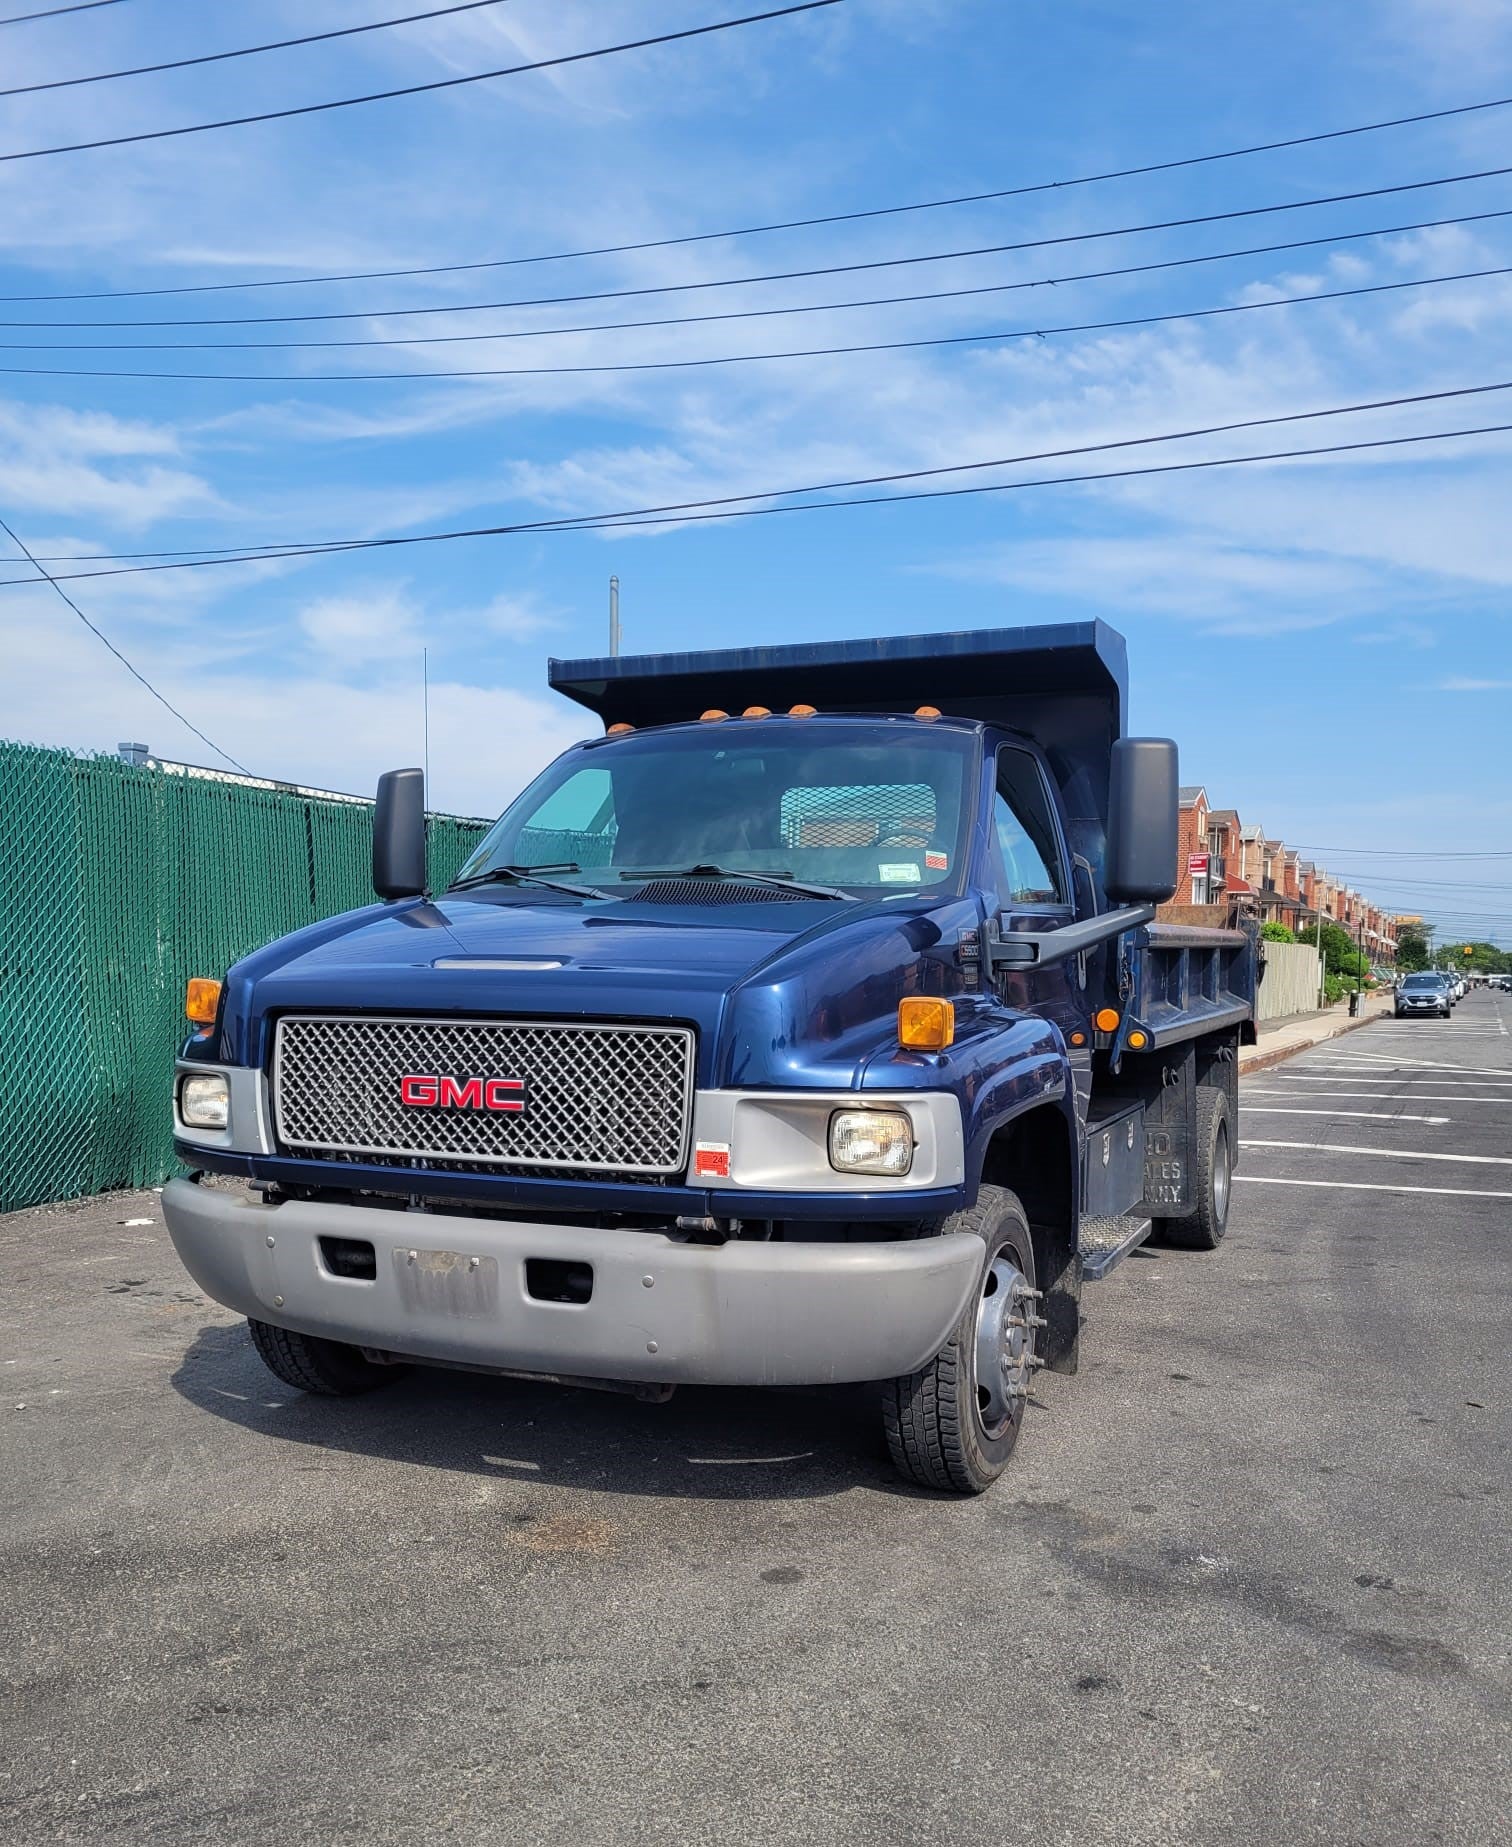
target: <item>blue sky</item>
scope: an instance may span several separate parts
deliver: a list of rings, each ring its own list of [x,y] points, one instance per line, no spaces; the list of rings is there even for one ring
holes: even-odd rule
[[[434,804],[492,813],[583,724],[544,689],[545,657],[602,651],[608,575],[620,575],[627,651],[1105,616],[1130,638],[1134,727],[1179,738],[1185,780],[1322,858],[1385,904],[1439,913],[1449,935],[1488,934],[1512,897],[1510,439],[1496,436],[1361,457],[629,533],[536,535],[316,560],[79,582],[79,603],[215,739],[256,771],[354,790],[420,751],[419,650],[430,650]],[[939,197],[1120,167],[1512,94],[1512,8],[1493,0],[1313,0],[1258,9],[963,0],[850,0],[821,14],[440,94],[179,140],[0,165],[0,295],[147,288],[510,257]],[[54,554],[264,543],[528,520],[967,461],[1512,378],[1512,277],[1114,332],[636,375],[325,383],[194,383],[0,375],[0,511],[32,548]],[[1440,177],[1512,162],[1512,109],[1317,146],[993,204],[472,275],[0,309],[11,322],[355,312],[335,327],[126,331],[123,341],[475,333],[992,284],[1512,207],[1512,178],[1056,248],[620,302],[385,321],[380,311],[692,282],[1069,234]],[[971,333],[1173,312],[1512,264],[1512,218],[1130,277],[939,302],[698,326],[447,346],[162,355],[0,351],[0,365],[339,372],[621,362]],[[448,76],[738,15],[729,0],[512,0],[448,19],[201,69],[0,101],[0,151],[252,111]],[[0,734],[90,749],[131,736],[190,761],[207,756],[44,588],[0,590]],[[264,0],[238,7],[132,0],[0,31],[0,87],[115,68],[418,10],[425,0]],[[1512,421],[1512,393],[1141,451],[1147,462]],[[1501,863],[1368,859],[1401,848],[1509,853]],[[44,328],[0,333],[11,344],[113,337]]]

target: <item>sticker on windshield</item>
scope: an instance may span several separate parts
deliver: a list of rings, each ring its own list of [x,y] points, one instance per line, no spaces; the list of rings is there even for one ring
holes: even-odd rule
[[[942,872],[948,870],[948,855],[941,851],[927,851],[925,855],[925,865],[928,870]]]
[[[917,883],[921,881],[921,872],[917,863],[887,863],[879,865],[879,876],[882,883]]]

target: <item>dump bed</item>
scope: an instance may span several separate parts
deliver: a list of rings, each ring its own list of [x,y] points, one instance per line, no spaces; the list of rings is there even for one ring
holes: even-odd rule
[[[1251,931],[1194,928],[1155,924],[1143,932],[1147,942],[1133,957],[1134,988],[1127,1014],[1148,1035],[1150,1052],[1224,1028],[1242,1028],[1253,1019],[1259,970],[1255,940]]]
[[[995,724],[1027,734],[1045,751],[1065,804],[1076,849],[1097,864],[1106,820],[1111,746],[1124,732],[1128,675],[1124,637],[1103,622],[1090,622],[642,656],[548,662],[551,687],[592,711],[605,722],[644,726],[695,720],[708,708],[737,713],[755,705],[779,714],[800,703],[834,713],[907,712],[928,704],[949,715]]]

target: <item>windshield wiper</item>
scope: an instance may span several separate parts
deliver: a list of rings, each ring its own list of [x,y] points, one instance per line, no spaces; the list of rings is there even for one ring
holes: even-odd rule
[[[610,895],[592,886],[569,884],[545,875],[551,873],[581,873],[582,867],[575,862],[563,862],[542,866],[498,865],[446,887],[448,892],[465,890],[495,882],[508,882],[536,885],[570,895],[605,899]]]
[[[666,879],[735,879],[779,888],[829,900],[851,901],[851,894],[838,888],[797,880],[791,872],[779,870],[762,871],[730,868],[707,862],[700,862],[690,867],[671,869],[635,869],[619,871],[619,879],[645,882]]]

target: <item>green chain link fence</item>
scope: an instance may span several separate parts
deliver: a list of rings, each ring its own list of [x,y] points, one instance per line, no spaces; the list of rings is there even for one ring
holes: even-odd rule
[[[0,1211],[118,1188],[156,1185],[174,1170],[169,1103],[173,1057],[186,1032],[182,997],[190,975],[221,976],[238,957],[295,928],[374,901],[370,880],[371,806],[0,740]],[[481,822],[432,815],[428,831],[432,887],[447,884],[484,830]]]

